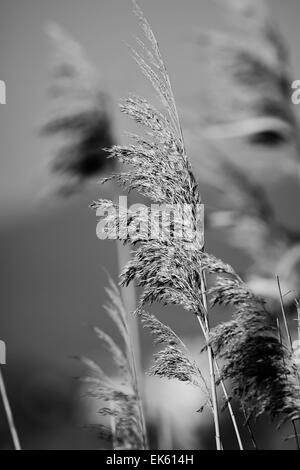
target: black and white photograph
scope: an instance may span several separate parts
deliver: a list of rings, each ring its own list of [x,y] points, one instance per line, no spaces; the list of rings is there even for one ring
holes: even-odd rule
[[[300,0],[0,0],[0,450],[99,450],[99,466],[123,465],[129,468],[163,465],[200,466],[204,452],[247,451],[300,451]]]

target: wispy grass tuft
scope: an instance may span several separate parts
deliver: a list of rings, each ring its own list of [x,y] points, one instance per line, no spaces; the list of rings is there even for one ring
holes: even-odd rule
[[[109,285],[106,290],[109,300],[104,306],[105,310],[117,328],[125,348],[120,348],[110,336],[98,328],[93,326],[94,333],[108,351],[118,369],[119,373],[117,378],[110,378],[93,360],[86,358],[81,358],[81,362],[89,369],[89,375],[81,380],[88,385],[87,396],[99,399],[99,405],[104,402],[97,413],[110,419],[110,425],[99,424],[95,427],[99,437],[112,443],[113,449],[145,449],[147,445],[146,427],[138,384],[132,345],[128,325],[128,319],[119,290],[111,279]]]
[[[153,315],[143,310],[140,314],[143,326],[149,330],[154,339],[154,343],[164,347],[159,352],[154,355],[154,361],[149,371],[149,375],[157,376],[161,378],[174,379],[184,382],[199,388],[202,392],[206,399],[199,409],[203,409],[208,404],[212,409],[212,405],[209,388],[199,368],[194,360],[191,356],[187,347],[171,328],[160,321]]]

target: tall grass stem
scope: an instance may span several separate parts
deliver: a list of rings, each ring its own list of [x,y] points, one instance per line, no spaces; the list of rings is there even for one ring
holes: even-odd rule
[[[1,369],[0,367],[0,392],[2,399],[7,419],[11,435],[15,450],[21,450],[20,442],[19,439],[17,431],[15,425],[13,416],[8,397]]]

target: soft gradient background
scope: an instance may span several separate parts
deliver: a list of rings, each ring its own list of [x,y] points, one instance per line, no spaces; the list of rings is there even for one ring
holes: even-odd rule
[[[115,101],[129,92],[149,93],[149,87],[129,56],[124,41],[132,43],[137,29],[130,0],[0,0],[0,78],[7,84],[7,104],[0,106],[0,336],[7,344],[7,363],[4,370],[23,446],[27,448],[82,448],[95,448],[98,444],[93,436],[80,428],[84,420],[78,410],[82,407],[76,391],[78,385],[72,378],[80,373],[80,369],[71,356],[83,354],[97,356],[99,347],[85,324],[99,324],[108,328],[101,311],[105,281],[104,266],[115,276],[117,271],[115,242],[101,242],[96,239],[96,216],[88,207],[90,201],[103,193],[103,189],[96,185],[82,195],[68,201],[60,201],[45,193],[49,180],[46,164],[51,155],[50,144],[38,136],[39,125],[46,115],[47,105],[46,92],[51,49],[43,28],[50,21],[55,21],[68,31],[85,49],[92,63],[97,67],[105,85]],[[212,0],[139,0],[158,37],[171,76],[179,108],[184,112],[190,108],[195,114],[200,104],[198,94],[203,66],[200,62],[195,38],[200,28],[219,28],[224,26],[224,15]],[[294,80],[300,78],[299,22],[300,4],[298,0],[270,1],[291,50]],[[295,188],[285,186],[283,181],[281,194],[277,194],[279,214],[293,226],[297,223],[293,211],[297,203]],[[246,260],[222,243],[222,237],[212,233],[208,238],[209,249],[241,268]],[[177,310],[163,314],[180,334],[194,336],[193,319]],[[0,447],[9,448],[10,444],[3,415],[0,411]],[[120,117],[115,105],[116,136],[128,128],[127,121]],[[144,336],[144,359],[146,364],[150,341]],[[265,438],[265,447],[272,446]],[[280,441],[278,447],[287,445]],[[207,205],[214,202],[208,198]],[[193,157],[196,165],[196,151]]]

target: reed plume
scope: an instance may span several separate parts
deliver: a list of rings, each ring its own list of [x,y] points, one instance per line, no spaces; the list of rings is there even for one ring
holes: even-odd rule
[[[211,380],[211,398],[215,427],[216,444],[218,449],[222,448],[219,430],[216,383],[228,378],[233,382],[233,394],[238,397],[249,416],[257,416],[266,412],[272,415],[285,414],[288,418],[299,414],[299,391],[294,381],[294,369],[286,349],[278,339],[271,316],[267,311],[263,302],[250,291],[231,266],[204,252],[203,212],[200,193],[186,152],[178,114],[168,75],[153,33],[141,10],[134,1],[136,13],[150,48],[138,39],[143,55],[132,49],[132,55],[145,75],[151,82],[163,105],[163,112],[159,111],[145,99],[133,96],[122,102],[121,111],[131,117],[145,129],[145,136],[133,135],[133,145],[111,147],[111,156],[129,165],[130,171],[103,180],[114,179],[129,191],[134,190],[156,202],[164,205],[173,204],[189,208],[184,212],[185,230],[182,237],[176,237],[175,231],[162,226],[158,237],[149,236],[149,211],[144,209],[138,212],[130,211],[127,218],[123,212],[111,211],[107,227],[108,233],[113,233],[116,228],[122,241],[137,247],[130,262],[124,268],[121,278],[124,286],[134,280],[144,289],[136,312],[143,315],[145,305],[155,302],[180,305],[195,315],[206,340]],[[208,299],[211,305],[220,304],[234,306],[233,320],[210,330]],[[113,207],[113,202],[98,200],[91,205],[103,215],[103,210]],[[157,373],[167,374],[160,354],[154,366]],[[184,363],[181,377],[190,380]],[[208,289],[206,285],[206,273],[213,285]],[[223,362],[221,369],[215,362],[219,357]],[[172,366],[168,365],[169,374],[173,374]],[[218,381],[214,375],[220,371]],[[230,406],[229,399],[225,403]]]

